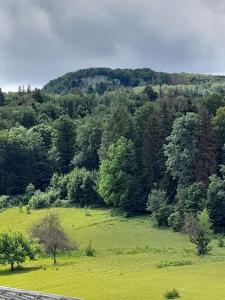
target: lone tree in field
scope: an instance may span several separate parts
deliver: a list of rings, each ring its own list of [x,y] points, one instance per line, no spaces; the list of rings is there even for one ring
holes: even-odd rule
[[[203,210],[202,212],[197,215],[197,217],[193,215],[187,215],[185,219],[185,231],[189,234],[190,240],[190,241],[196,245],[198,255],[203,255],[207,254],[210,250],[209,244],[211,240],[212,237],[212,233],[211,224],[207,210]]]
[[[47,216],[42,219],[37,223],[33,225],[31,229],[31,233],[32,237],[36,238],[41,245],[42,245],[44,250],[46,254],[53,257],[54,264],[58,263],[57,262],[56,259],[57,253],[61,251],[65,251],[74,249],[74,246],[60,224],[60,221],[58,217],[55,213],[51,212],[49,212]]]
[[[38,249],[37,245],[34,241],[29,238],[24,236],[22,233],[18,232],[13,233],[11,232],[0,233],[0,264],[5,265],[10,265],[13,272],[14,268],[15,263],[16,264],[20,266],[21,264],[25,262],[26,258],[33,260],[38,251]]]

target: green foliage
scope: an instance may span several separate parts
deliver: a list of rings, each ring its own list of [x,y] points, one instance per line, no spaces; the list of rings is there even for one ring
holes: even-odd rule
[[[84,169],[79,169],[77,168],[67,175],[68,181],[67,188],[68,192],[67,196],[68,200],[70,203],[79,205],[83,207],[85,206],[92,205],[97,205],[101,204],[101,200],[96,191],[96,188],[95,177],[93,173]]]
[[[214,116],[216,113],[217,109],[225,105],[225,101],[223,97],[221,95],[217,94],[213,94],[203,98],[199,101],[199,105],[203,108],[207,110],[209,114]]]
[[[175,119],[172,130],[171,135],[168,137],[164,152],[167,160],[166,161],[167,170],[171,173],[174,178],[178,179],[180,186],[186,186],[193,183],[195,180],[195,167],[197,147],[196,148],[197,141],[197,137],[199,125],[199,119],[196,113],[188,113],[179,118]]]
[[[70,164],[74,156],[75,150],[75,127],[73,121],[67,116],[62,116],[54,123],[53,142],[52,154],[53,152],[54,154],[54,158],[57,162],[57,166],[60,172],[64,173],[69,171],[70,167]]]
[[[29,204],[31,208],[79,206],[107,204],[113,213],[125,216],[145,211],[148,194],[154,191],[155,186],[166,194],[166,200],[158,199],[159,207],[154,207],[153,218],[161,226],[169,225],[175,230],[182,230],[185,214],[191,214],[195,216],[207,206],[215,230],[220,231],[225,229],[223,210],[223,177],[219,167],[224,161],[225,128],[224,113],[225,76],[218,76],[187,74],[169,74],[146,69],[126,69],[92,68],[71,73],[51,82],[42,90],[20,87],[18,92],[0,93],[0,195],[9,195],[9,201],[3,198],[1,206]],[[205,194],[209,184],[207,202]],[[124,139],[123,143],[117,144]]]
[[[108,158],[102,161],[100,166],[99,175],[99,192],[106,204],[119,208],[123,211],[129,214],[139,211],[143,210],[145,204],[141,196],[141,188],[139,179],[138,174],[138,168],[136,154],[134,145],[132,141],[125,138],[126,137],[121,137],[116,143],[111,145],[109,148],[107,155]]]
[[[26,187],[25,191],[24,200],[25,204],[27,204],[35,193],[36,191],[36,190],[33,184],[31,183]]]
[[[167,290],[165,294],[164,293],[164,298],[167,299],[175,299],[180,298],[179,292],[175,289],[171,289],[173,290]]]
[[[78,151],[74,157],[73,164],[78,167],[84,167],[90,170],[97,169],[99,164],[99,160],[98,151],[100,147],[101,142],[102,130],[102,124],[101,120],[95,117],[86,117],[80,125],[77,126],[76,131],[77,138],[76,139]]]
[[[207,193],[207,208],[211,219],[213,223],[213,226],[216,231],[220,231],[225,229],[225,182],[224,175],[222,178],[218,176],[214,175],[210,177],[210,181]],[[222,171],[223,173],[223,169],[222,167]]]
[[[87,256],[91,256],[91,257],[95,256],[96,251],[95,250],[92,246],[92,244],[91,239],[88,245],[85,250],[85,252]]]
[[[203,210],[203,211],[199,213],[196,217],[192,215],[186,215],[185,220],[185,231],[189,234],[190,240],[190,241],[196,245],[198,255],[204,255],[208,253],[211,249],[209,245],[211,241],[213,231],[211,230],[212,225],[211,221],[210,221],[208,213],[206,209]]]
[[[218,247],[222,247],[220,248],[224,247],[224,239],[223,235],[219,235],[218,238]]]
[[[23,263],[25,262],[26,258],[33,259],[34,259],[38,251],[38,248],[36,244],[29,238],[23,235],[22,233],[18,232],[4,232],[0,234],[0,264],[5,265],[10,265],[12,271],[14,268],[15,263],[19,266]]]
[[[183,212],[179,211],[181,210],[177,210],[173,212],[172,212],[168,218],[168,223],[169,227],[170,227],[176,232],[181,231],[184,224],[184,219]]]
[[[148,99],[146,100],[155,101],[158,97],[157,91],[156,93],[151,86],[146,86],[143,91],[144,96]]]
[[[89,68],[70,73],[51,81],[46,85],[44,87],[44,91],[49,93],[57,93],[62,94],[67,93],[72,90],[80,90],[86,92],[90,90],[90,85],[92,88],[92,92],[93,90],[101,94],[103,94],[105,90],[109,90],[117,87],[123,86],[127,87],[132,86],[136,86],[142,83],[156,83],[160,84],[165,83],[167,84],[171,82],[171,77],[169,74],[161,72],[156,72],[150,69],[134,69],[136,70],[128,69],[115,69],[115,70],[108,68]],[[89,77],[89,80],[85,79]],[[90,77],[92,80],[91,82]]]
[[[53,189],[50,189],[42,193],[40,190],[36,191],[34,195],[31,198],[29,202],[29,205],[34,209],[39,209],[49,207],[58,199],[58,191]]]
[[[196,182],[191,185],[181,189],[180,188],[176,197],[178,204],[179,210],[183,212],[183,214],[186,213],[195,215],[197,214],[205,208],[206,203],[206,199],[207,193],[206,188],[204,184],[200,182]]]
[[[170,215],[172,211],[172,207],[169,205],[168,204],[168,200],[165,191],[160,189],[153,189],[151,193],[149,194],[148,199],[148,208],[152,214],[153,222],[154,222],[156,226],[168,226],[168,218]]]
[[[197,141],[197,145],[196,164],[195,171],[196,181],[200,181],[207,185],[209,176],[210,176],[215,173],[216,169],[216,152],[215,133],[213,128],[211,122],[210,118],[207,112],[203,110],[200,114],[200,124]]]
[[[99,151],[100,157],[101,159],[105,159],[107,156],[107,152],[111,144],[116,143],[118,139],[122,137],[122,136],[126,138],[134,141],[135,139],[135,125],[134,120],[131,115],[128,111],[127,105],[123,104],[118,105],[118,104],[112,108],[103,125],[103,129],[101,143],[101,147]]]
[[[0,195],[0,209],[4,209],[10,207],[11,205],[10,201],[10,197],[6,195],[2,195],[1,197]]]
[[[5,103],[5,96],[2,91],[0,87],[0,106],[3,106]]]

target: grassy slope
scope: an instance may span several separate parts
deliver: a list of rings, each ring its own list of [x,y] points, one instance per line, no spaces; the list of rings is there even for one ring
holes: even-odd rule
[[[182,299],[223,299],[225,292],[224,278],[225,274],[225,250],[214,245],[212,253],[204,258],[196,257],[193,246],[189,242],[186,236],[166,230],[159,230],[151,227],[149,217],[142,217],[131,219],[124,219],[117,217],[110,217],[107,211],[101,210],[91,210],[91,216],[86,216],[83,209],[56,209],[65,228],[72,237],[80,243],[80,251],[69,256],[60,257],[57,267],[53,267],[49,259],[43,259],[33,262],[26,262],[24,270],[11,273],[5,268],[0,273],[0,285],[4,285],[80,297],[89,300],[97,300],[127,299],[131,300],[142,299],[161,299],[164,292],[168,289],[177,288],[180,292]],[[0,214],[0,230],[14,230],[27,231],[31,224],[46,212],[33,210],[32,214],[20,213],[15,209],[10,209]],[[84,255],[83,250],[91,239],[96,252],[96,257],[91,258]],[[178,263],[192,263],[192,265],[157,268],[158,263],[169,264]]]

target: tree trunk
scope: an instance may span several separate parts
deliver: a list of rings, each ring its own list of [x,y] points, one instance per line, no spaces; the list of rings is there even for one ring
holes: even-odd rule
[[[56,257],[56,254],[53,254],[54,266],[57,262]]]
[[[15,263],[11,262],[11,271],[15,270],[14,269],[14,264]]]

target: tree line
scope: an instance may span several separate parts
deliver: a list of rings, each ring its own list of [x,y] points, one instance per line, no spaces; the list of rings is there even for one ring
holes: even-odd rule
[[[169,226],[178,232],[185,227],[184,221],[186,216],[197,216],[204,211],[208,212],[214,231],[225,231],[225,158],[224,154],[225,134],[225,101],[223,89],[217,92],[193,93],[184,87],[178,86],[168,87],[148,86],[141,88],[118,89],[106,92],[102,95],[94,92],[89,94],[78,91],[72,91],[64,95],[51,94],[38,90],[20,88],[17,93],[0,94],[0,195],[0,208],[21,203],[36,208],[77,205],[82,206],[109,206],[119,213],[129,216],[150,211],[156,226]],[[207,87],[207,81],[201,85],[194,83],[196,89],[209,90],[213,86]]]

